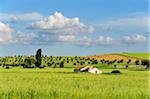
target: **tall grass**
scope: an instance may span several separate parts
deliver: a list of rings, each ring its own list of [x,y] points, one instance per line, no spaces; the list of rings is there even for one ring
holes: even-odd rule
[[[0,69],[0,99],[14,99],[12,98],[19,99],[32,99],[30,98],[37,99],[148,99],[148,72],[150,71],[130,71],[121,69],[119,70],[123,73],[121,74],[108,74],[113,70],[111,69],[103,69],[101,70],[105,72],[104,73],[100,75],[96,75],[87,73],[73,73],[71,68],[64,69],[54,68],[56,69],[51,68],[39,69],[28,69],[15,68],[7,70],[5,69]]]

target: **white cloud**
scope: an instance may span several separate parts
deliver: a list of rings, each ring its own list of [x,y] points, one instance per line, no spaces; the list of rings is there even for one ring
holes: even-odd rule
[[[63,42],[68,41],[66,42],[71,42],[75,40],[75,36],[73,35],[59,35],[58,38],[58,40]]]
[[[11,40],[12,39],[12,35],[13,29],[10,28],[9,25],[3,24],[5,23],[0,22],[0,42],[2,43],[3,42],[7,42]]]
[[[79,18],[75,17],[76,18],[68,18],[64,16],[59,12],[55,12],[54,15],[49,16],[46,20],[43,20],[32,23],[29,27],[31,29],[35,29],[43,31],[46,31],[50,33],[70,34],[78,34],[84,32],[93,32],[94,30],[94,28],[92,26],[86,25],[81,22],[80,22]]]
[[[81,46],[91,46],[92,44],[92,39],[86,36],[82,37],[84,38],[76,39],[73,43],[73,44]]]
[[[114,39],[108,36],[104,37],[105,36],[99,36],[97,40],[94,42],[98,45],[111,45],[116,43]]]
[[[3,21],[9,21],[16,22],[22,20],[26,20],[33,21],[38,20],[42,20],[46,17],[36,12],[31,12],[31,13],[17,14],[10,14],[4,13],[0,13],[0,20]]]
[[[16,35],[16,36],[13,41],[16,43],[29,44],[33,42],[31,41],[35,41],[33,40],[37,37],[36,33],[34,33],[22,32],[18,31]]]
[[[93,38],[89,38],[90,34],[88,34],[94,32],[94,30],[93,26],[87,25],[81,22],[78,17],[70,18],[68,18],[64,16],[59,12],[53,13],[55,14],[48,17],[46,17],[38,13],[34,12],[35,13],[15,14],[17,15],[11,14],[0,14],[0,20],[7,20],[6,22],[10,20],[13,22],[17,22],[21,20],[29,20],[29,22],[34,22],[28,27],[34,32],[21,32],[18,30],[15,31],[15,35],[12,35],[13,31],[8,25],[0,22],[0,43],[3,42],[11,43],[30,44],[50,44],[60,42],[70,43],[70,44],[82,46],[101,46],[118,44],[127,43],[141,43],[146,41],[146,37],[143,36],[138,34],[129,36],[125,36],[121,39],[114,39],[110,36],[98,36],[98,38],[97,39]],[[149,20],[145,17],[140,17],[142,18],[137,17],[133,17],[131,18],[122,18],[115,20],[108,21],[101,24],[101,28],[108,31],[111,31],[115,29],[121,29],[118,27],[122,26],[126,26],[130,28],[130,26],[147,26],[148,22],[146,21]]]
[[[146,41],[146,37],[142,35],[138,34],[134,34],[136,35],[126,36],[124,36],[122,40],[123,42],[128,43],[142,43]]]

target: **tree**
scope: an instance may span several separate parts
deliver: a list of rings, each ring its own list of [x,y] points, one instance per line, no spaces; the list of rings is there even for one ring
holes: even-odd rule
[[[145,59],[141,61],[141,65],[146,66],[145,70],[146,69],[149,69],[150,67],[150,60]]]
[[[25,58],[24,64],[23,67],[26,68],[34,68],[35,63],[35,59],[30,57],[26,58]]]
[[[41,52],[42,54],[42,50],[40,49],[38,49],[36,53],[36,64],[34,64],[38,67],[42,66],[41,65],[42,59],[41,54],[42,56]]]
[[[127,62],[128,65],[131,61],[131,60],[130,58]]]
[[[64,66],[64,62],[61,62],[60,64],[60,68],[63,68]]]
[[[139,65],[139,62],[141,61],[137,60],[135,62],[136,65]]]
[[[50,68],[52,65],[49,61],[47,64]]]
[[[127,70],[128,66],[128,65],[126,65],[125,67]]]
[[[118,66],[115,64],[114,67],[115,68]]]
[[[73,65],[76,65],[76,63],[73,63]]]

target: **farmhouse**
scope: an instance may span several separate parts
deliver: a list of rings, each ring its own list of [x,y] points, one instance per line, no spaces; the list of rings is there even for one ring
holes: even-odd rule
[[[87,72],[95,74],[101,74],[102,72],[102,71],[92,66],[81,66],[83,67],[76,68],[75,67],[74,72]]]

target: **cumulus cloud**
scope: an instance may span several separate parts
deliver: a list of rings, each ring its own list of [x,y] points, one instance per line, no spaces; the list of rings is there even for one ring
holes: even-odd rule
[[[64,16],[59,12],[55,12],[54,15],[49,16],[46,20],[36,21],[38,22],[34,22],[27,28],[40,30],[42,31],[46,31],[50,33],[55,33],[60,34],[58,33],[63,34],[61,33],[66,34],[76,34],[84,32],[93,32],[94,30],[94,28],[92,26],[86,25],[81,22],[80,21],[78,17],[72,18],[68,18]]]
[[[0,23],[0,42],[2,43],[3,42],[7,42],[11,40],[12,39],[12,35],[13,29],[10,28],[9,25],[5,24],[1,22]]]
[[[71,42],[75,40],[75,35],[59,35],[58,38],[59,41],[66,42]]]
[[[75,45],[84,46],[92,46],[93,42],[92,44],[92,39],[86,36],[83,37],[79,39],[77,39],[73,42]]]
[[[54,15],[53,15],[46,17],[38,13],[34,12],[35,13],[16,14],[18,15],[10,14],[0,14],[0,20],[10,20],[13,22],[17,22],[21,20],[30,20],[27,22],[33,22],[30,24],[27,23],[29,26],[27,31],[32,31],[30,32],[25,32],[17,30],[15,31],[6,24],[0,22],[0,43],[2,42],[22,44],[45,44],[47,45],[55,43],[67,43],[79,46],[101,46],[118,44],[129,43],[142,43],[146,41],[146,37],[142,35],[138,34],[126,36],[122,37],[122,39],[115,39],[110,36],[105,36],[99,35],[97,39],[92,36],[92,38],[90,38],[91,33],[95,31],[94,27],[90,25],[88,25],[80,21],[79,17],[69,18],[65,17],[62,13],[58,12],[55,12]],[[117,29],[121,29],[117,27],[120,26],[145,26],[147,25],[147,21],[146,17],[142,17],[144,18],[124,18],[111,21],[108,21],[101,24],[101,29],[103,29],[108,31],[112,31],[115,26]],[[96,31],[96,33],[91,35],[97,35]],[[14,35],[11,34],[14,33]]]
[[[146,41],[146,37],[142,35],[138,34],[134,34],[136,35],[126,36],[124,36],[122,40],[124,43],[142,43]]]
[[[114,39],[112,37],[106,36],[107,37],[103,36],[99,36],[97,40],[94,42],[98,45],[111,45],[116,43]]]
[[[25,44],[40,45],[47,45],[59,42],[63,42],[65,41],[60,41],[56,35],[48,35],[47,33],[43,33],[29,32],[22,32],[18,31],[16,36],[13,38],[12,42],[15,43]]]
[[[76,45],[83,46],[100,46],[111,45],[118,44],[115,42],[117,41],[112,38],[108,36],[104,37],[106,36],[99,36],[98,39],[88,38],[90,37],[85,36],[84,37],[75,39],[74,40],[72,43]]]
[[[22,32],[18,31],[15,38],[12,40],[16,43],[29,44],[33,42],[35,41],[33,40],[35,40],[37,36],[36,33],[30,32],[32,33],[26,32]]]

